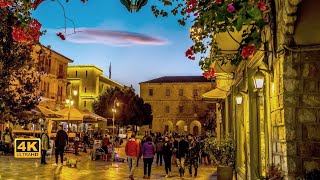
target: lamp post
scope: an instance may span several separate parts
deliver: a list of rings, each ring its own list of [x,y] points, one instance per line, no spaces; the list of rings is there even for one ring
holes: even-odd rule
[[[66,99],[66,103],[68,107],[68,133],[70,130],[69,125],[70,121],[69,123],[70,119],[70,108],[74,103],[73,99],[72,101],[72,96],[71,91],[72,93],[72,87],[69,92],[71,93],[69,93],[69,97],[70,98]],[[77,96],[78,92],[75,90],[73,90],[73,95],[76,96]]]
[[[117,111],[116,107],[118,107],[120,103],[119,102],[117,99],[118,98],[116,98],[113,103],[113,109],[112,107],[113,117],[112,119],[113,123],[113,128],[112,126],[113,132],[113,139],[114,137],[114,130],[115,126],[114,128],[115,124],[114,126],[115,120],[115,114]]]

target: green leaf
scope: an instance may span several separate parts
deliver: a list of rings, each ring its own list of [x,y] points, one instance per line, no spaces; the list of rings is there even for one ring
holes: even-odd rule
[[[248,13],[254,20],[258,20],[261,19],[261,11],[256,7],[251,8],[248,12]]]
[[[237,31],[240,31],[241,30],[243,25],[243,21],[242,17],[239,17],[237,20],[236,27]]]

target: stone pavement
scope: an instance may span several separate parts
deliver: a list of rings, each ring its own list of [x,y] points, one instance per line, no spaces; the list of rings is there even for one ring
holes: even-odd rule
[[[119,163],[105,162],[101,160],[93,161],[89,160],[89,153],[81,153],[81,155],[76,157],[81,160],[77,168],[73,168],[59,165],[56,168],[51,165],[54,161],[54,157],[47,159],[48,164],[44,166],[40,164],[40,160],[36,159],[16,159],[11,156],[0,156],[0,180],[70,180],[96,180],[113,179],[117,180],[128,179],[128,167],[126,163]],[[151,179],[179,179],[177,167],[173,166],[172,165],[173,177],[169,178],[165,178],[165,173],[164,166],[158,166],[154,163],[152,167]],[[198,177],[194,179],[201,180],[213,180],[217,178],[212,175],[216,169],[214,166],[208,166],[200,165],[199,168]],[[135,179],[141,180],[143,176],[143,161],[140,159],[138,168],[136,168]],[[185,180],[191,180],[187,171],[186,170]],[[120,157],[123,157],[123,148],[120,148]],[[74,155],[69,155],[69,157],[74,157]]]

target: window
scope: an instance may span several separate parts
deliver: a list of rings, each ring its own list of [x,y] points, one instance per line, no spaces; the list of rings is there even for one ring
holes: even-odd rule
[[[60,64],[59,67],[58,74],[58,78],[64,78],[64,72],[63,65]]]
[[[198,106],[196,105],[194,105],[193,110],[194,113],[198,113]]]
[[[86,78],[88,74],[88,73],[86,70]]]
[[[84,101],[84,107],[86,107],[86,101]]]
[[[165,107],[165,112],[168,113],[170,112],[170,107],[168,106]]]
[[[87,90],[85,87],[85,94]]]
[[[78,74],[76,70],[76,72],[76,77]]]
[[[179,96],[183,96],[183,89],[179,89]]]
[[[183,106],[179,106],[179,113],[183,113],[184,109],[184,107]]]
[[[153,89],[149,89],[149,96],[153,96]]]
[[[170,89],[166,89],[166,96],[170,96]]]
[[[198,96],[198,91],[199,90],[195,89],[193,91],[193,96],[196,97]]]
[[[50,83],[48,81],[47,86],[47,91],[46,89],[47,93],[47,97],[50,97],[50,93],[49,95],[50,89]]]

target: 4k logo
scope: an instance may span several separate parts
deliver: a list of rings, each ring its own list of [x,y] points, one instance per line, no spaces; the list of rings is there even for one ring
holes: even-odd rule
[[[18,138],[16,139],[15,140],[15,158],[40,158],[41,156],[41,143],[40,139],[36,138],[30,139]]]

